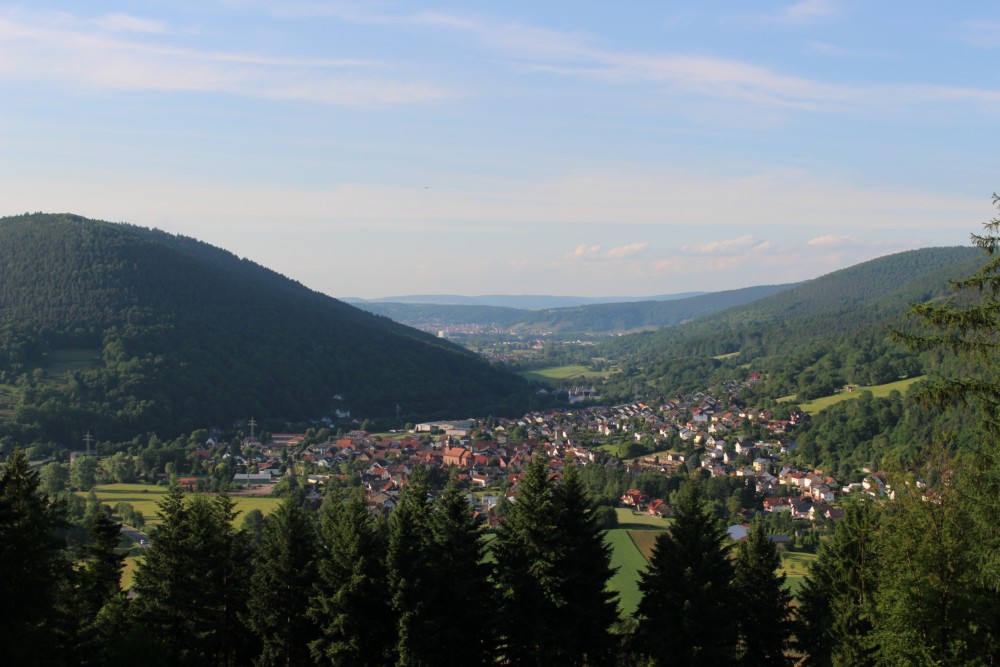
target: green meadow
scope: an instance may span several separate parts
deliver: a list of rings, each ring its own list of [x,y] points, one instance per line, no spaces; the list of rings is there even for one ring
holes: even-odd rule
[[[865,386],[850,385],[852,391],[843,390],[829,396],[818,398],[814,400],[799,404],[802,410],[809,414],[815,414],[839,402],[858,398],[861,393],[866,391],[871,392],[874,397],[886,397],[893,391],[898,391],[904,395],[911,385],[926,378],[926,376],[919,376],[881,385]],[[795,396],[788,396],[779,398],[779,402],[795,402]]]
[[[607,371],[592,371],[587,366],[577,365],[568,365],[566,366],[554,367],[522,372],[521,375],[530,381],[545,382],[551,382],[572,379],[588,379],[605,378],[611,374]]]
[[[113,507],[119,503],[128,503],[142,513],[148,525],[154,525],[159,522],[156,514],[159,502],[167,492],[167,487],[149,484],[132,483],[130,484],[112,484],[95,486],[94,490],[99,502]],[[234,521],[235,525],[241,525],[244,515],[254,509],[259,509],[265,516],[275,509],[281,502],[280,498],[265,496],[231,496],[239,513]],[[85,498],[88,494],[80,492],[80,496]]]

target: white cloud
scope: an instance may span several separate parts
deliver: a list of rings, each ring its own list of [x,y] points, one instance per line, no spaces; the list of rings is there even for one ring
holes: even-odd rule
[[[572,252],[567,255],[567,259],[574,259],[589,258],[597,256],[603,248],[599,245],[579,245]]]
[[[762,245],[760,241],[749,235],[746,235],[735,239],[721,240],[714,240],[702,244],[682,246],[684,252],[696,254],[709,254],[730,253],[742,251]]]
[[[57,81],[68,85],[112,89],[217,92],[254,97],[305,100],[334,105],[365,107],[433,102],[454,95],[437,85],[415,80],[396,80],[371,74],[374,68],[386,69],[388,65],[368,61],[286,57],[261,54],[205,51],[114,39],[77,26],[71,28],[51,27],[43,20],[31,21],[0,17],[0,77],[9,79]],[[61,17],[60,24],[74,24],[71,18]]]
[[[856,245],[860,242],[856,237],[848,236],[841,236],[829,234],[813,238],[808,241],[807,245],[815,247],[848,246]]]
[[[115,32],[130,32],[164,34],[168,32],[168,26],[161,22],[123,14],[112,14],[101,18],[94,20],[94,24],[105,30]]]
[[[641,254],[645,252],[649,245],[649,244],[645,242],[635,243],[610,249],[607,254],[609,258],[616,259],[623,259],[633,257]]]
[[[785,21],[792,23],[806,23],[836,15],[837,11],[833,4],[828,0],[802,0],[785,9],[779,17]]]

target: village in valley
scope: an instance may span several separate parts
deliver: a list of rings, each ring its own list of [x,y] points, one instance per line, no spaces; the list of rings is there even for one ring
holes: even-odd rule
[[[849,493],[880,496],[888,492],[884,473],[860,470],[856,481],[839,480],[817,469],[800,469],[790,462],[796,449],[795,429],[808,416],[796,411],[777,419],[770,410],[748,408],[736,397],[741,384],[730,384],[653,405],[641,402],[611,407],[583,406],[531,412],[518,419],[436,421],[418,424],[404,431],[379,435],[354,429],[318,442],[313,429],[310,433],[277,433],[247,442],[234,463],[246,473],[237,473],[232,480],[234,488],[252,487],[255,493],[264,493],[284,475],[297,474],[308,484],[310,497],[319,502],[325,485],[361,485],[372,512],[390,513],[413,470],[421,468],[454,478],[469,490],[468,497],[484,526],[493,527],[502,519],[497,505],[515,502],[523,469],[534,455],[544,456],[553,475],[559,476],[567,465],[598,466],[619,471],[618,479],[635,480],[644,476],[732,478],[754,490],[755,506],[739,508],[747,524],[756,512],[785,513],[795,522],[824,523],[839,520],[838,497]],[[618,505],[639,514],[670,518],[672,511],[670,500],[629,485],[617,499]],[[209,461],[227,448],[209,440],[196,454]],[[753,373],[744,385],[753,385],[760,377]],[[729,532],[739,538],[738,525]]]

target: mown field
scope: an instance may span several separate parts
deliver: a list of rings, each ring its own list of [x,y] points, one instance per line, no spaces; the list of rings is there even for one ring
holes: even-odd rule
[[[530,381],[549,382],[571,379],[589,379],[604,378],[609,376],[611,372],[605,371],[591,371],[587,366],[577,365],[569,365],[521,372],[521,375]]]
[[[116,484],[100,485],[93,488],[99,501],[112,507],[119,503],[128,503],[142,513],[148,525],[155,525],[158,521],[156,514],[159,502],[167,492],[167,487],[149,484],[135,483],[131,484]],[[280,504],[281,499],[267,496],[231,496],[239,513],[234,522],[237,526],[241,525],[244,516],[249,510],[258,509],[266,516]],[[88,494],[80,492],[80,496],[85,498]]]
[[[851,385],[852,391],[841,391],[832,395],[799,404],[803,411],[809,414],[815,414],[839,402],[858,398],[863,391],[870,391],[874,397],[887,397],[893,390],[904,394],[911,385],[926,378],[926,376],[919,376],[881,385],[867,386],[861,386]],[[788,396],[779,398],[779,402],[795,402],[795,396]]]

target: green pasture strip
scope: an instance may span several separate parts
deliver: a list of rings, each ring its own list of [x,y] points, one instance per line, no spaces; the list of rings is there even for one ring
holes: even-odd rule
[[[861,386],[851,385],[852,391],[843,390],[829,396],[819,398],[799,404],[803,411],[809,414],[815,414],[839,402],[858,398],[865,391],[871,392],[874,397],[887,397],[893,390],[905,394],[910,385],[925,379],[927,376],[918,376],[882,385],[868,386]],[[779,398],[778,402],[795,402],[795,395]]]
[[[630,616],[635,612],[641,596],[638,586],[639,573],[646,568],[647,564],[645,559],[635,546],[626,529],[614,529],[606,532],[606,541],[612,546],[612,567],[618,569],[609,582],[608,588],[619,594],[619,611],[624,616]]]
[[[740,353],[739,351],[725,354],[717,355],[711,358],[718,360],[724,360],[728,359],[733,358],[739,355]]]

